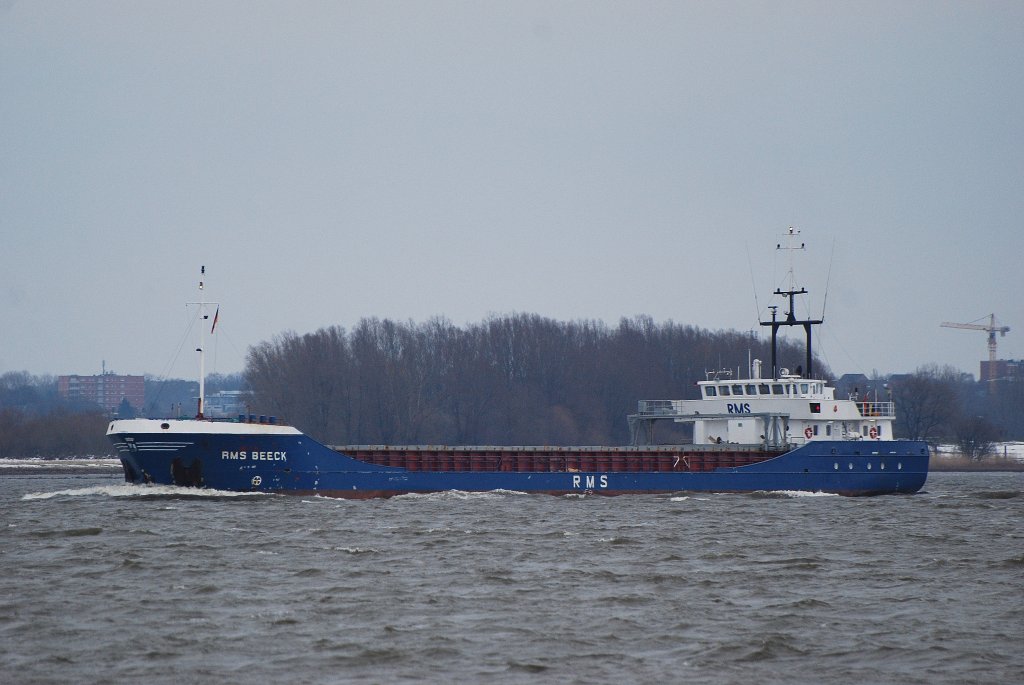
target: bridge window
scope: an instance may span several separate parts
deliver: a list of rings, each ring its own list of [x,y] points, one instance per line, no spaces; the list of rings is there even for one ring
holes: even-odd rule
[[[768,395],[770,394],[770,390],[768,384],[763,384],[763,383],[758,386],[759,392],[760,394],[764,395]]]
[[[714,397],[717,395],[716,388],[713,386],[705,386],[705,397]]]
[[[807,394],[809,391],[809,384],[805,383],[801,383],[803,384],[800,384],[800,393],[803,394]]]
[[[754,384],[749,384],[745,386],[745,391],[747,395],[757,395],[757,389]]]
[[[733,395],[743,395],[743,386],[739,384],[736,384],[732,386],[732,391]]]
[[[783,395],[784,393],[783,386],[780,384],[772,384],[772,395]]]
[[[720,386],[720,394],[723,396],[729,396],[730,394],[729,387],[726,385],[722,385],[724,386]]]

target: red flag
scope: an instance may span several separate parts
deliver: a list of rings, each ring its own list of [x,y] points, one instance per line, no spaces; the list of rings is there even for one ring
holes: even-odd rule
[[[218,310],[216,310],[211,329],[211,334],[213,333],[218,321],[219,313],[219,305],[217,309]]]

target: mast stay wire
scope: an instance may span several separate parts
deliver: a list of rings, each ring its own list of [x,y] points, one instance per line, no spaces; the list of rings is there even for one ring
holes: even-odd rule
[[[170,359],[165,365],[155,380],[161,384],[157,395],[150,403],[157,404],[163,392],[164,387],[163,383],[167,378],[180,355],[185,343],[190,337],[200,314],[200,308],[197,307],[195,313],[191,318],[187,327]],[[189,306],[186,305],[186,312]]]
[[[821,314],[820,318],[824,321],[827,301],[830,287],[831,273],[833,264],[836,245],[836,237],[833,236],[832,246],[830,256],[823,299]]]
[[[749,242],[746,242],[745,245],[750,273],[755,304],[756,316],[755,320],[760,322],[761,315],[761,311],[758,298],[758,293],[749,246]]]
[[[831,364],[828,359],[829,355],[825,351],[825,344],[834,342],[842,356],[844,356],[850,366],[858,372],[867,375],[866,370],[861,360],[856,359],[847,347],[843,345],[842,338],[834,335],[832,330],[828,323],[824,322],[828,296],[831,284],[831,275],[834,264],[834,258],[836,249],[837,239],[833,236],[832,246],[827,270],[825,287],[821,312],[823,323],[821,327],[822,334],[819,338],[819,347],[822,351],[822,357],[831,368]]]
[[[196,308],[196,312],[192,315],[187,327],[182,336],[171,358],[165,366],[158,377],[158,380],[165,380],[178,358],[185,343],[189,338],[199,318],[200,314],[199,308]]]

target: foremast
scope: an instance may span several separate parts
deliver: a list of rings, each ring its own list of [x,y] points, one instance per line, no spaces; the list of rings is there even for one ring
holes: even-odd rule
[[[211,336],[216,328],[219,312],[219,303],[206,301],[204,289],[205,269],[203,264],[198,286],[199,294],[199,301],[187,304],[198,306],[199,328],[199,342],[196,351],[199,355],[199,394],[197,400],[197,410],[196,419],[204,419],[205,392],[205,322],[210,318],[207,312],[209,306],[218,306],[211,327]]]

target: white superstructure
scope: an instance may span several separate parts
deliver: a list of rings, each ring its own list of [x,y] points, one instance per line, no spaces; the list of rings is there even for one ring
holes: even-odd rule
[[[736,444],[775,447],[799,445],[816,440],[856,440],[893,441],[894,404],[890,401],[878,401],[856,397],[836,398],[834,389],[823,380],[801,377],[781,368],[778,379],[760,378],[756,371],[761,366],[755,359],[754,372],[747,379],[734,379],[727,371],[709,375],[709,379],[698,383],[701,398],[693,400],[644,400],[639,403],[638,413],[631,418],[634,444],[641,444],[639,428],[656,420],[665,420],[693,424],[693,444]]]
[[[891,401],[864,401],[856,397],[841,399],[835,397],[835,390],[823,381],[790,374],[787,369],[781,369],[778,379],[760,379],[755,372],[748,379],[714,378],[699,382],[701,397],[696,400],[672,400],[672,408],[682,419],[694,424],[694,443],[705,444],[723,442],[745,444],[776,442],[781,437],[784,443],[799,444],[814,440],[893,440],[894,407]]]

